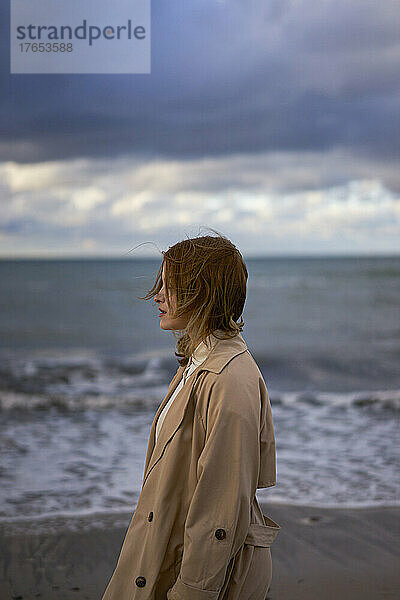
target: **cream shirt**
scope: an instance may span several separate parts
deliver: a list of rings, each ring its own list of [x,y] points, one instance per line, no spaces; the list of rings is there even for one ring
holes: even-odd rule
[[[156,424],[155,439],[156,443],[164,420],[169,409],[175,398],[193,372],[208,356],[217,342],[219,341],[212,333],[206,338],[211,344],[211,348],[206,346],[205,340],[199,343],[195,349],[183,373],[182,378],[177,387],[160,414]],[[214,331],[218,333],[223,333],[219,329]]]

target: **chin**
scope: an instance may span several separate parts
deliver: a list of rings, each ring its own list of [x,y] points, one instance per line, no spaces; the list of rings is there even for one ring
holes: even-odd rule
[[[160,328],[164,330],[180,330],[184,329],[184,325],[177,320],[176,320],[169,318],[164,317],[163,319],[160,319]]]

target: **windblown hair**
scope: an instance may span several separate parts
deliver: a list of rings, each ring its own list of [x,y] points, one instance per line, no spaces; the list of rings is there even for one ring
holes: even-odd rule
[[[230,240],[214,230],[216,237],[207,235],[183,240],[170,247],[163,255],[163,260],[157,274],[154,286],[140,299],[151,300],[162,289],[162,271],[165,263],[165,297],[171,316],[175,318],[187,313],[191,315],[183,334],[181,330],[173,330],[174,336],[177,340],[175,353],[181,366],[186,366],[199,340],[203,340],[212,332],[219,331],[213,334],[219,339],[232,338],[243,330],[244,322],[242,315],[246,298],[246,290],[248,275],[247,268],[240,252]],[[169,295],[172,291],[176,296],[176,309],[173,315]]]

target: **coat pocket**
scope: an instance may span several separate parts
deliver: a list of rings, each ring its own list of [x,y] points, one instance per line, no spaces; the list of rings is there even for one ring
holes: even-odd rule
[[[269,517],[265,515],[263,515],[265,525],[258,523],[251,523],[245,540],[245,544],[256,546],[270,547],[276,538],[281,528],[278,524]]]

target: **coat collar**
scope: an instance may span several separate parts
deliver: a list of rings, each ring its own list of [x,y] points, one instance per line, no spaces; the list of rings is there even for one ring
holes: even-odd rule
[[[216,330],[206,337],[207,338],[198,344],[193,353],[187,366],[190,364],[193,364],[195,368],[200,365],[208,356],[211,351],[215,345],[219,341],[215,334],[219,335],[220,330]]]
[[[240,333],[230,339],[218,339],[208,357],[204,361],[201,366],[201,370],[207,370],[216,373],[220,373],[227,363],[235,356],[247,350],[247,344]],[[195,369],[194,373],[196,373]]]
[[[156,443],[155,442],[155,432],[156,424],[160,414],[181,380],[183,375],[184,367],[179,366],[177,371],[170,384],[167,393],[159,407],[156,414],[151,427],[144,470],[143,487],[150,472],[163,455],[164,449],[179,427],[184,417],[185,411],[189,401],[194,384],[199,374],[203,371],[209,371],[218,374],[235,356],[244,352],[248,349],[245,341],[239,332],[235,337],[228,339],[220,339],[216,342],[207,358],[195,369],[188,380],[182,387],[169,408]]]

